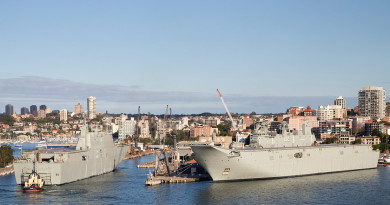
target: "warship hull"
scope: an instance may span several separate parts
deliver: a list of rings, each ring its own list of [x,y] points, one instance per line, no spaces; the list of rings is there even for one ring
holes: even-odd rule
[[[124,158],[129,149],[128,145],[119,144],[113,142],[112,135],[104,132],[88,132],[85,128],[80,137],[77,145],[75,149],[67,148],[57,148],[33,150],[29,151],[23,153],[21,159],[15,160],[14,163],[15,176],[17,184],[24,184],[29,176],[32,172],[35,164],[35,170],[44,181],[45,185],[59,185],[76,181],[110,172],[114,170]]]
[[[57,150],[42,150],[39,154],[41,157],[35,165],[35,169],[45,182],[45,185],[59,185],[72,182],[113,171],[119,164],[122,161],[128,150],[128,146],[119,146],[114,149],[109,150],[105,150],[105,153],[100,153],[100,150],[92,151],[75,151],[63,149]],[[27,177],[33,170],[33,165],[31,160],[20,160],[14,163],[15,175],[17,184],[24,184]],[[46,161],[45,159],[53,158],[54,155],[54,161]]]
[[[279,178],[320,174],[358,170],[376,168],[379,155],[378,151],[373,151],[371,145],[328,145],[284,148],[241,149],[225,149],[214,146],[190,146],[195,154],[194,158],[202,167],[206,169],[214,181],[229,181]]]

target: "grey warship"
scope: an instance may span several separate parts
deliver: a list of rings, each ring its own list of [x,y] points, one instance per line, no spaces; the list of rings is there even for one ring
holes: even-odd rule
[[[20,159],[14,161],[15,176],[17,184],[24,184],[28,177],[32,172],[33,168],[33,164],[35,161],[35,170],[41,177],[44,181],[46,185],[59,185],[76,181],[113,171],[123,159],[129,149],[128,145],[121,144],[113,141],[112,135],[106,132],[102,131],[100,127],[95,127],[93,132],[88,132],[88,126],[81,127],[81,133],[76,148],[57,148],[27,151],[23,153]]]
[[[315,136],[312,134],[310,129],[304,125],[301,131],[295,130],[290,132],[286,123],[282,124],[282,133],[279,134],[272,131],[268,131],[267,123],[263,122],[258,124],[250,136],[250,147],[226,149],[217,146],[209,145],[203,145],[191,146],[194,153],[194,158],[202,167],[206,169],[214,181],[235,181],[276,178],[310,175],[347,171],[376,168],[379,155],[379,152],[372,149],[372,145],[340,145],[335,144],[329,145],[317,145]]]

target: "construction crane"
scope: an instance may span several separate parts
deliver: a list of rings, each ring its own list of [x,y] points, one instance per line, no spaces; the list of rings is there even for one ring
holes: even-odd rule
[[[166,133],[167,121],[166,123],[168,112],[168,107],[169,109],[168,104],[166,107],[164,116],[162,120],[158,129],[158,132],[160,144],[165,144],[165,139]]]
[[[217,88],[217,91],[223,104],[225,108],[232,123],[232,127],[235,129],[237,129],[237,126],[232,117],[230,111],[229,111],[227,106],[219,90]]]
[[[138,118],[136,124],[136,129],[135,144],[136,149],[138,146],[138,142],[140,133],[139,130],[139,125],[138,127],[140,120],[140,106],[138,106]]]

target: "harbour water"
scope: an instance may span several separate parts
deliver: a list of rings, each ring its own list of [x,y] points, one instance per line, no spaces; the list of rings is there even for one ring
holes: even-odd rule
[[[137,165],[154,160],[155,156],[143,156],[145,157],[123,161],[115,172],[59,186],[46,186],[43,192],[35,194],[27,194],[22,192],[22,187],[16,184],[14,175],[0,176],[0,200],[2,204],[122,204],[388,204],[390,197],[390,166],[375,169],[340,173],[282,179],[221,183],[203,182],[183,184],[165,184],[154,187],[145,187],[144,183],[149,170],[137,168]]]

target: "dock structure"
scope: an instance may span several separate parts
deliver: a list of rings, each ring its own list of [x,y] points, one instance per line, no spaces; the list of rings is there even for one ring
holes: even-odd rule
[[[185,183],[198,182],[199,180],[199,178],[179,177],[159,176],[155,176],[147,179],[145,183],[146,186],[153,186],[165,183],[169,184],[176,183]]]
[[[146,151],[144,152],[143,152],[135,154],[127,154],[123,160],[126,160],[140,157],[148,155],[151,155],[156,153],[156,151]]]
[[[144,164],[137,165],[138,168],[148,168],[149,169],[157,167],[156,166],[156,162],[154,161],[150,161],[152,162],[148,162]]]

